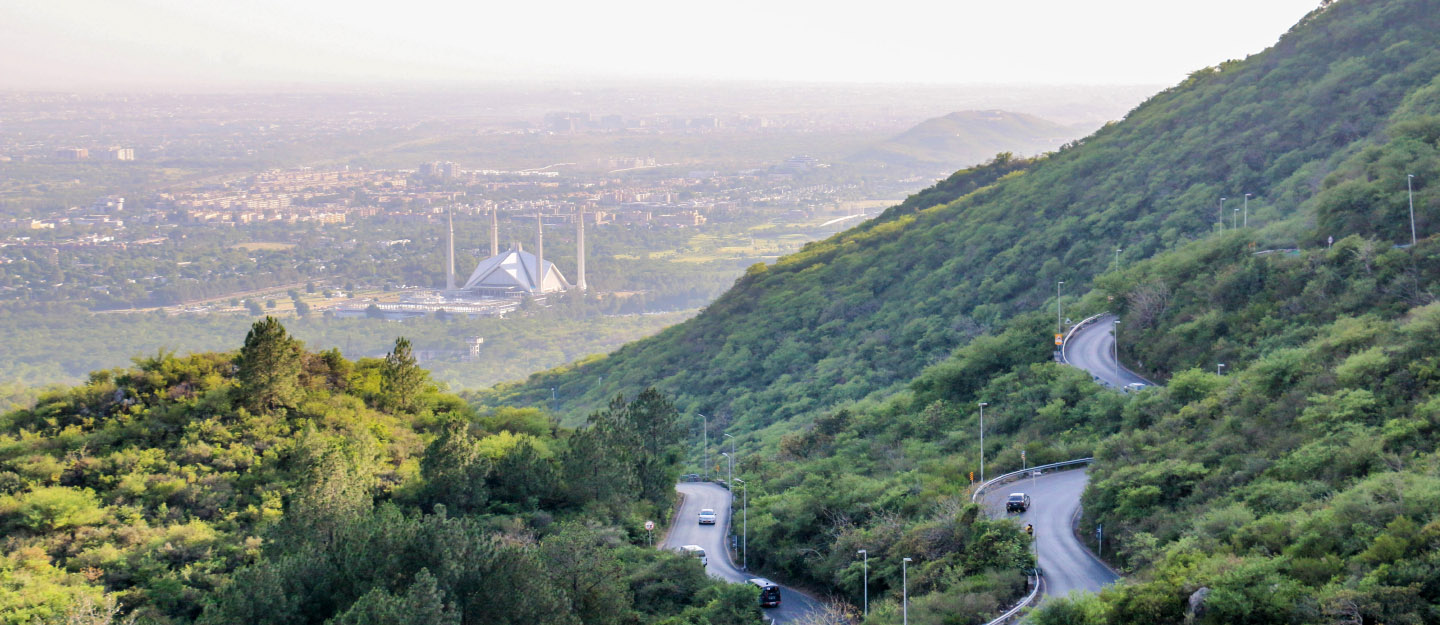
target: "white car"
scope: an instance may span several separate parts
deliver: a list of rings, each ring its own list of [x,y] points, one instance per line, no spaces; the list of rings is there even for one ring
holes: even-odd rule
[[[706,553],[703,548],[697,545],[686,545],[681,547],[681,551],[699,560],[702,566],[707,566],[708,564]]]
[[[1147,384],[1137,382],[1128,384],[1124,387],[1126,392],[1136,392],[1145,389],[1147,386]]]
[[[717,521],[716,512],[712,509],[702,509],[699,514],[699,524],[709,524],[714,525]]]

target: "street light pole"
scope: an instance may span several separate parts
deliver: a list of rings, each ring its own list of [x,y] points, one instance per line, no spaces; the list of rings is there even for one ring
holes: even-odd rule
[[[1250,193],[1244,193],[1244,211],[1243,226],[1248,228],[1248,200],[1252,194]]]
[[[979,409],[980,413],[979,417],[980,425],[980,482],[983,484],[985,480],[984,445],[984,408],[989,404],[986,402],[979,402]]]
[[[908,563],[912,562],[911,558],[907,557],[902,559],[902,600],[903,624],[908,625]]]
[[[1121,248],[1116,248],[1115,253],[1115,258],[1114,263],[1112,266],[1112,270],[1118,270],[1118,257],[1122,250]]]
[[[1119,367],[1119,354],[1118,327],[1120,322],[1117,318],[1113,323],[1113,328],[1112,333],[1114,349],[1114,375],[1117,382],[1121,381],[1118,371]]]
[[[863,579],[863,616],[868,617],[868,550],[862,549],[856,552],[863,557],[862,563]]]
[[[724,438],[730,439],[732,461],[735,454],[735,436],[727,434],[723,434]]]
[[[1221,231],[1223,231],[1223,203],[1229,198],[1223,197],[1220,198],[1219,212],[1217,216],[1218,218],[1218,224]]]
[[[703,472],[707,480],[709,476],[709,466],[708,433],[708,417],[702,413],[696,413],[702,417],[702,441],[704,463]]]
[[[1407,174],[1407,191],[1409,198],[1409,205],[1410,223],[1412,234],[1412,247],[1417,243],[1417,236],[1415,222],[1413,202],[1413,181],[1414,175]]]
[[[1062,310],[1061,299],[1061,287],[1064,283],[1064,281],[1057,281],[1057,334],[1063,334],[1063,326],[1061,310]]]
[[[1222,371],[1223,369],[1226,365],[1223,363],[1218,363],[1217,366],[1217,376],[1221,376],[1223,375]]]
[[[742,484],[742,570],[748,570],[748,486],[744,480],[737,479],[736,482]]]
[[[1232,209],[1232,230],[1238,228],[1238,221],[1240,209]]]
[[[727,465],[728,469],[727,478],[727,486],[733,482],[733,458],[730,453],[721,452],[721,455],[727,458]]]

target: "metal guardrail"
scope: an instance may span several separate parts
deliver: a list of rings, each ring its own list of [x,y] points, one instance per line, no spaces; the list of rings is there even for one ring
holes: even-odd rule
[[[1029,472],[1087,464],[1093,462],[1093,457],[1085,458],[1034,466],[1017,471],[1006,473],[982,483],[972,495],[972,503],[977,503],[980,496],[992,486],[1010,481],[1016,478],[1022,477]]]
[[[1033,576],[1034,582],[1030,593],[1016,605],[1000,616],[985,625],[1002,625],[1014,618],[1024,609],[1033,604],[1039,595],[1039,593],[1043,579],[1038,574]]]
[[[1060,352],[1061,358],[1060,360],[1062,364],[1069,364],[1065,350],[1074,334],[1079,330],[1089,325],[1102,316],[1109,314],[1109,312],[1105,311],[1087,318],[1072,326],[1070,330],[1065,335],[1063,339]]]
[[[979,497],[990,488],[998,484],[1007,483],[1013,479],[1022,478],[1031,472],[1082,465],[1093,462],[1093,457],[1082,458],[1032,467],[1003,474],[982,483],[972,495],[972,503],[978,502]],[[1013,607],[985,625],[1002,625],[1014,618],[1024,609],[1034,604],[1038,597],[1043,580],[1037,568],[1031,592]]]

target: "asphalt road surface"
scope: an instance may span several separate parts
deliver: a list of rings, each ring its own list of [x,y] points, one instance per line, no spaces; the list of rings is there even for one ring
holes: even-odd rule
[[[730,522],[730,491],[716,484],[701,482],[679,483],[676,489],[686,497],[669,535],[660,547],[677,551],[683,545],[699,545],[706,551],[708,562],[707,571],[711,576],[733,582],[743,582],[751,578],[765,576],[752,572],[747,574],[730,561],[727,548],[727,526]],[[766,615],[778,623],[788,623],[819,607],[819,602],[791,588],[782,586],[780,606],[764,609]],[[710,507],[717,513],[717,523],[713,525],[698,525],[699,510]],[[741,534],[740,518],[735,518],[735,533]]]
[[[1047,595],[1062,596],[1074,590],[1097,591],[1118,578],[1079,542],[1072,531],[1072,522],[1080,506],[1080,498],[1087,481],[1087,473],[1083,468],[1049,473],[996,486],[984,495],[985,504],[993,516],[1014,518],[1023,526],[1028,523],[1034,525],[1040,567],[1045,579],[1044,591]],[[1017,514],[1005,513],[1005,501],[1011,492],[1024,492],[1030,495],[1032,503],[1028,512]]]
[[[1096,380],[1116,388],[1122,388],[1131,383],[1153,384],[1151,382],[1121,366],[1118,367],[1114,355],[1115,338],[1112,332],[1116,317],[1112,315],[1105,315],[1089,325],[1075,332],[1063,346],[1063,359],[1066,363],[1089,372]],[[1120,323],[1121,339],[1124,340],[1124,322]]]

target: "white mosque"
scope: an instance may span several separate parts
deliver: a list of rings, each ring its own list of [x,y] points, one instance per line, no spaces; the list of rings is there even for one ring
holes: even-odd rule
[[[454,237],[453,218],[449,222],[449,236],[447,254],[446,296],[459,299],[490,298],[511,298],[562,292],[571,290],[586,291],[585,267],[584,214],[582,208],[576,213],[577,235],[577,280],[572,285],[555,264],[546,260],[543,253],[543,231],[540,215],[536,215],[537,237],[535,253],[524,251],[518,241],[502,252],[499,247],[498,215],[496,211],[491,211],[491,256],[480,261],[463,285],[457,284],[454,260]]]

